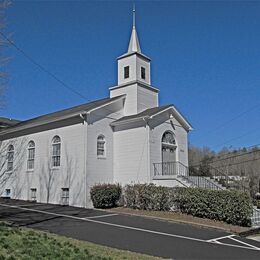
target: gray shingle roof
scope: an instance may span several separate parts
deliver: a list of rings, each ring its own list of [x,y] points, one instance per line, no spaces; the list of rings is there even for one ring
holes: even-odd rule
[[[173,111],[176,116],[177,120],[180,120],[180,123],[183,124],[184,128],[188,130],[189,131],[193,129],[192,126],[187,120],[177,109],[173,104],[169,104],[171,105],[159,106],[161,107],[155,107],[147,109],[140,113],[135,115],[127,116],[121,118],[111,123],[111,126],[115,126],[122,123],[126,123],[129,121],[141,119],[145,117],[151,117],[165,110],[169,109],[173,109]]]
[[[9,118],[11,119],[3,117],[2,117],[0,117],[0,125],[12,126],[20,122],[21,122],[21,121],[13,119]]]
[[[139,113],[135,115],[126,116],[119,119],[113,122],[114,123],[116,123],[126,121],[133,119],[142,118],[142,117],[151,116],[160,112],[174,105],[166,105],[164,106],[156,107],[148,109],[145,110],[140,113]]]
[[[44,122],[69,115],[83,112],[87,112],[91,110],[111,102],[122,97],[122,96],[123,95],[111,98],[106,98],[87,103],[73,107],[59,111],[51,113],[34,118],[28,120],[17,122],[19,123],[15,124],[15,127],[18,127],[31,124]]]

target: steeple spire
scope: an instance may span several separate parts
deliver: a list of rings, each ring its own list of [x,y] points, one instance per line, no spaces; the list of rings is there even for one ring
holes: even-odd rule
[[[133,7],[133,26],[130,40],[128,49],[128,53],[136,52],[141,53],[141,49],[139,43],[137,34],[135,26],[136,25],[135,16],[135,4]]]
[[[135,27],[135,4],[133,4],[133,27]]]

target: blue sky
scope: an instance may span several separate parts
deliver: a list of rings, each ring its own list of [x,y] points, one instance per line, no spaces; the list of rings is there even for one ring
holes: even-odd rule
[[[228,1],[224,2],[170,1],[136,1],[137,28],[142,52],[152,59],[152,85],[160,89],[160,105],[174,103],[192,124],[195,130],[190,133],[190,143],[199,146],[207,146],[217,151],[224,146],[242,147],[260,143],[260,2],[238,2]],[[72,88],[86,96],[88,101],[102,98],[108,96],[108,88],[115,85],[117,80],[117,70],[116,57],[126,52],[132,25],[132,2],[121,1],[117,2],[84,1],[80,2],[58,1],[14,1],[7,13],[7,32],[13,32],[12,38],[19,47]],[[56,81],[27,60],[23,55],[10,46],[6,52],[12,58],[7,68],[9,75],[9,81],[6,97],[6,106],[1,112],[2,116],[23,120],[86,102],[81,98],[65,89]]]

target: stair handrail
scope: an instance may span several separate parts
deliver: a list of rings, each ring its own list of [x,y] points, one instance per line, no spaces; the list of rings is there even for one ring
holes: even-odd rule
[[[182,162],[178,161],[177,161],[179,165],[183,166],[184,167],[186,171],[186,175],[184,176],[189,176],[189,167],[183,164]],[[184,175],[178,174],[179,176],[183,176]]]
[[[210,165],[210,167],[214,170],[216,170],[219,174],[220,172],[220,176],[225,176],[223,177],[229,178],[229,175],[225,173],[224,173],[218,169]],[[241,186],[243,190],[249,192],[250,190],[249,188],[245,186],[241,183],[240,183],[236,180],[231,180],[236,183],[236,184]],[[213,178],[217,176],[215,175],[214,175]]]
[[[216,187],[217,190],[225,190],[219,185],[215,184],[212,180],[208,179],[204,176],[195,176],[194,174],[194,177],[202,178],[205,182],[210,183],[211,186]],[[195,185],[198,187],[199,187],[199,185]]]
[[[212,183],[210,184],[214,186],[217,187],[217,190],[225,190],[219,185],[218,185],[211,180],[206,178],[205,176],[198,176],[204,178],[204,180],[205,180],[210,183]]]
[[[194,182],[187,177],[189,176],[183,175],[179,175],[183,178],[186,179],[187,182],[189,182],[198,187],[198,185]]]

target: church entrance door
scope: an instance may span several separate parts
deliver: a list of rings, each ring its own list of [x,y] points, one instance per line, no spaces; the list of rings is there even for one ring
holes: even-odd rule
[[[176,166],[176,145],[174,137],[172,133],[167,131],[168,132],[165,132],[162,138],[162,175],[172,175],[176,174],[177,171]]]

